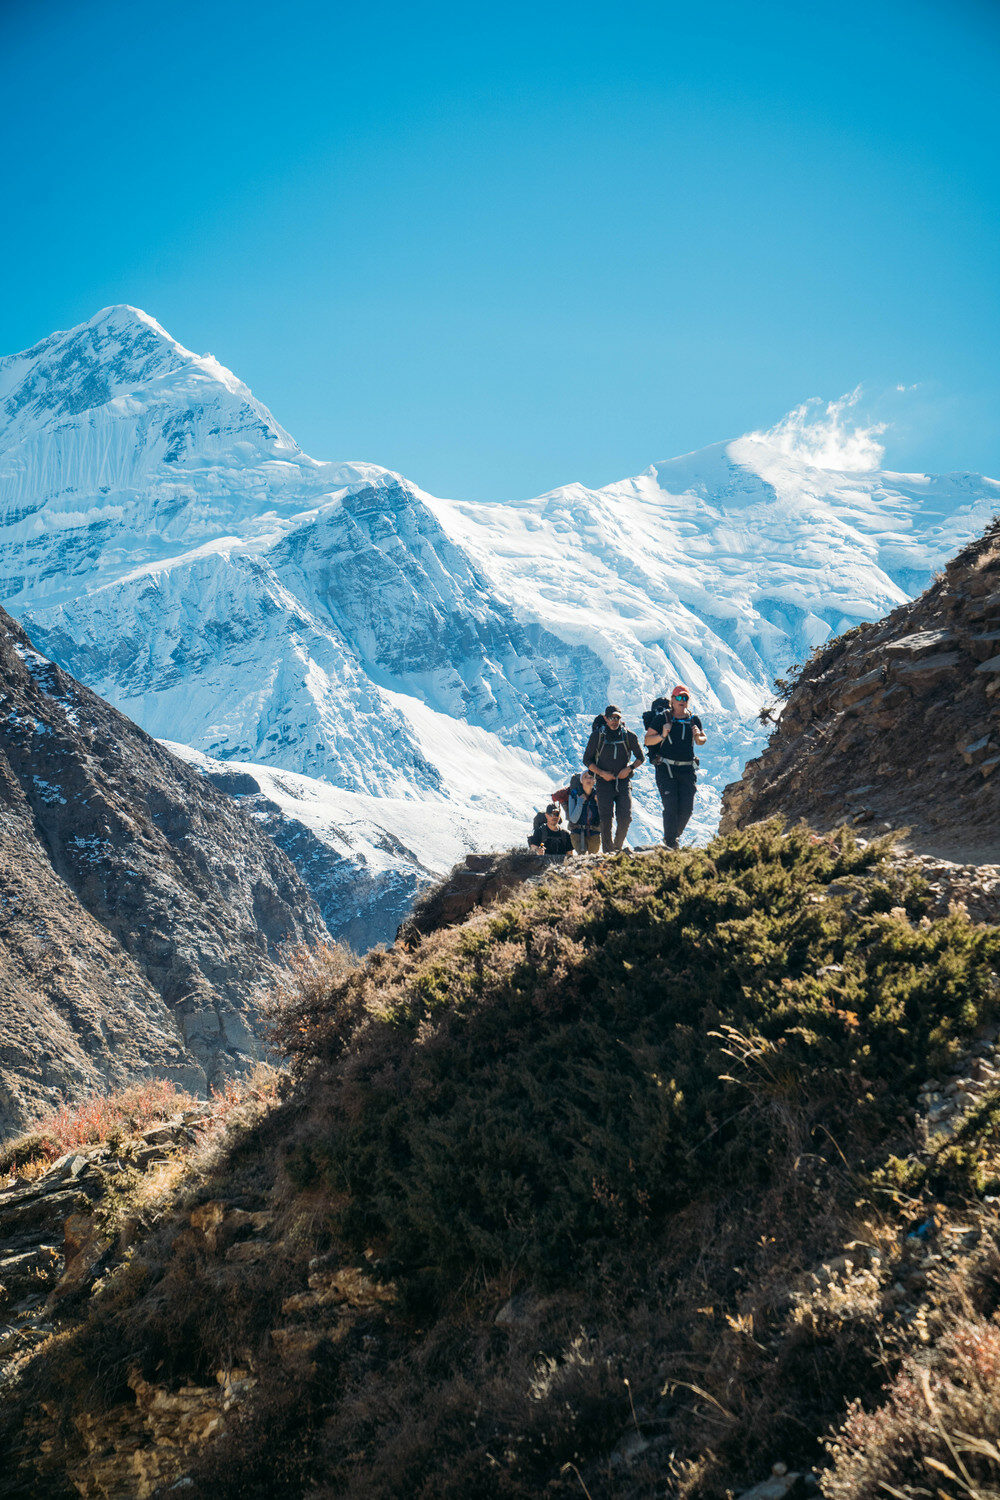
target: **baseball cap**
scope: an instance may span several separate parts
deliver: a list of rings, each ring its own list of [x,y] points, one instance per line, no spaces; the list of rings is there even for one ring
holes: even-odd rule
[[[561,813],[561,809],[558,804],[551,802],[546,806],[545,811],[546,815],[554,813]]]

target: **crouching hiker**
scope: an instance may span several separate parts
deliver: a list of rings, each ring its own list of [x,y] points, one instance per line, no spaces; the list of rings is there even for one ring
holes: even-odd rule
[[[583,755],[584,764],[596,779],[596,797],[600,815],[602,851],[606,853],[621,850],[631,819],[630,776],[645,759],[635,734],[624,727],[619,709],[614,705],[608,705],[603,714],[595,717],[590,737]],[[614,818],[616,825],[612,841],[612,822]]]
[[[560,826],[561,818],[561,811],[557,803],[550,802],[543,813],[536,813],[532,832],[528,838],[528,847],[534,853],[560,862],[572,851],[573,847],[569,834]]]
[[[692,814],[696,785],[696,773],[699,763],[694,751],[707,742],[700,718],[689,713],[690,693],[684,685],[678,683],[669,699],[657,698],[642,718],[646,728],[644,742],[651,752],[650,758],[655,768],[655,775],[663,806],[664,844],[674,850]]]
[[[600,847],[600,827],[601,817],[595,793],[596,779],[592,772],[586,770],[581,774],[572,776],[568,790],[567,812],[568,830],[575,852],[579,855],[598,853]]]

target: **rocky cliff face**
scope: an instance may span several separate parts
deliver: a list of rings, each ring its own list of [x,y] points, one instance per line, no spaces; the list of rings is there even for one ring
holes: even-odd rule
[[[391,945],[418,892],[430,883],[430,873],[415,863],[410,852],[398,841],[388,849],[384,868],[378,869],[359,852],[350,852],[350,838],[338,838],[329,826],[324,827],[322,836],[267,795],[262,786],[263,770],[256,776],[244,769],[231,769],[227,764],[200,757],[193,762],[204,776],[235,801],[287,856],[316,901],[329,932],[336,941],[361,954],[379,943]]]
[[[232,801],[34,649],[24,630],[0,612],[0,1134],[59,1097],[149,1074],[165,1075],[196,1089],[242,1069],[261,1055],[257,1008],[263,991],[273,986],[284,945],[320,940],[326,933],[317,908],[284,855]]]
[[[826,829],[843,822],[909,828],[911,844],[947,858],[981,863],[1000,858],[1000,522],[994,522],[980,539],[962,551],[924,594],[879,622],[860,625],[816,653],[799,676],[764,754],[748,763],[740,781],[725,789],[722,828],[728,831],[777,813]]]

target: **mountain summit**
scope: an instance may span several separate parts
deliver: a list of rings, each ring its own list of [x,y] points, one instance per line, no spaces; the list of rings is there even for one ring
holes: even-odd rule
[[[271,791],[368,877],[386,859],[399,891],[442,871],[464,853],[521,842],[532,812],[577,764],[589,720],[611,694],[633,722],[655,694],[679,679],[689,683],[709,732],[694,833],[706,834],[717,819],[721,787],[762,743],[756,717],[776,676],[834,635],[904,604],[993,514],[1000,485],[976,475],[897,475],[877,468],[877,443],[837,438],[836,412],[811,445],[806,420],[666,461],[598,490],[574,483],[523,503],[491,504],[438,499],[377,464],[319,462],[304,453],[240,381],[214,359],[190,354],[138,309],[115,308],[0,363],[0,591],[43,650],[154,734],[283,782]],[[639,778],[635,838],[656,838],[655,792]]]

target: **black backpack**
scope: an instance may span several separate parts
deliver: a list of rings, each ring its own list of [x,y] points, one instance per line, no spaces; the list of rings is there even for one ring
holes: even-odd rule
[[[646,730],[655,729],[660,732],[661,726],[670,709],[670,699],[663,697],[659,697],[653,700],[650,710],[643,712],[642,717],[643,725]]]
[[[654,698],[650,709],[642,713],[643,726],[647,730],[653,729],[658,733],[662,733],[664,725],[671,711],[670,699],[663,697]],[[661,745],[647,747],[650,764],[655,767],[660,765],[663,758]]]

